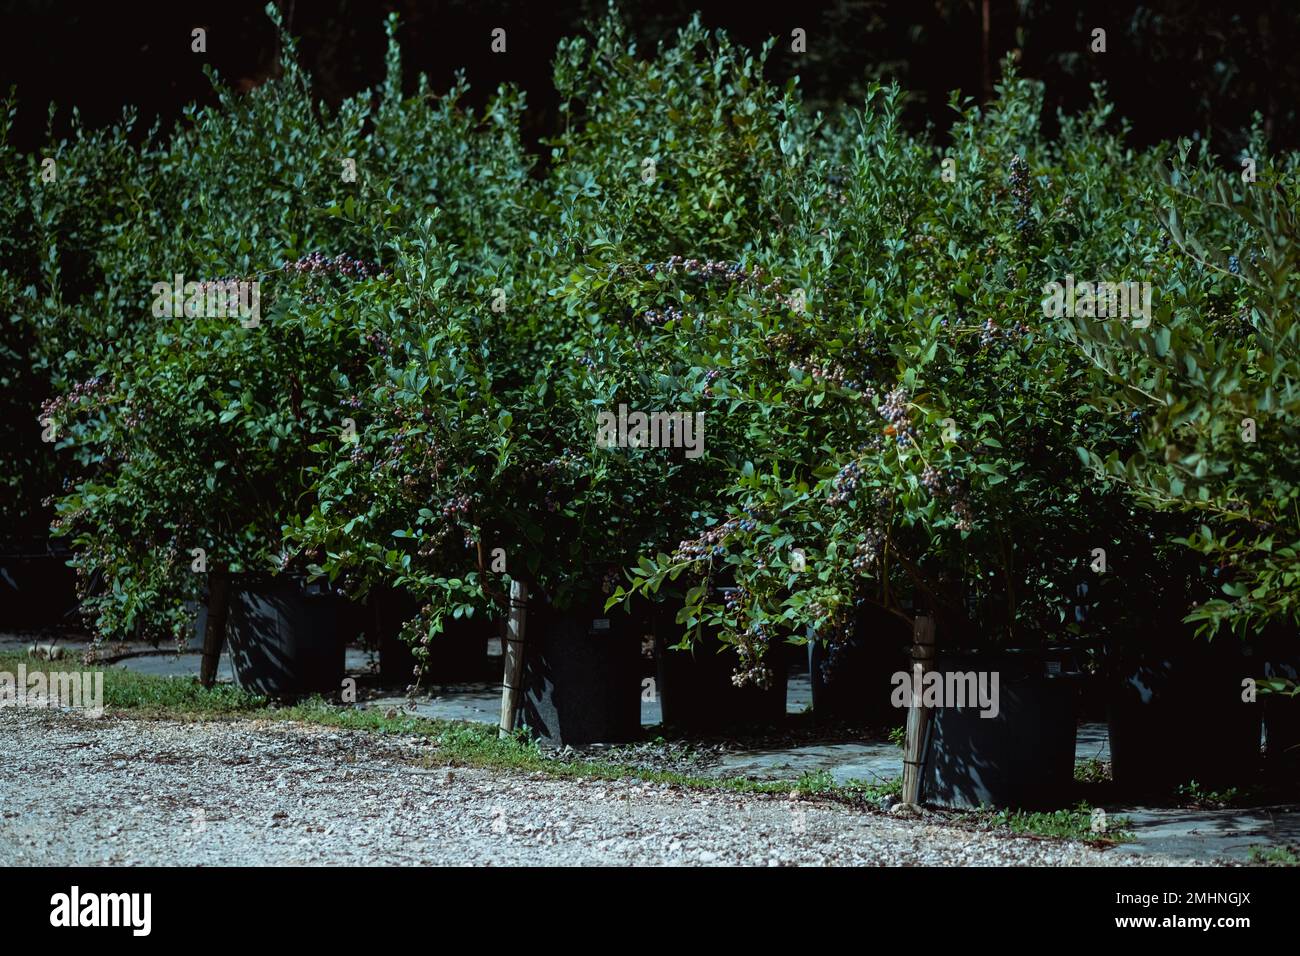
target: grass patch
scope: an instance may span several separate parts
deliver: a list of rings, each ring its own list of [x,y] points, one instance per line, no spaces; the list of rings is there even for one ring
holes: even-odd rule
[[[1090,758],[1082,761],[1077,761],[1074,768],[1074,778],[1076,782],[1087,784],[1098,784],[1109,783],[1111,779],[1108,764],[1099,758]]]
[[[1179,785],[1175,790],[1175,799],[1179,804],[1199,809],[1222,809],[1238,806],[1246,806],[1258,801],[1263,790],[1261,786],[1231,787],[1217,790],[1205,788],[1194,780],[1187,784]]]
[[[902,778],[894,778],[882,783],[853,779],[837,785],[829,771],[805,772],[795,784],[793,790],[801,795],[817,797],[825,796],[848,802],[877,804],[886,796],[900,796],[902,787]]]
[[[988,811],[988,822],[996,827],[1005,828],[1013,833],[1058,839],[1079,840],[1091,842],[1102,841],[1113,843],[1131,842],[1135,837],[1127,828],[1131,823],[1130,818],[1106,816],[1104,828],[1094,832],[1093,825],[1094,809],[1085,802],[1080,802],[1075,808],[1041,812],[1017,811]]]
[[[105,668],[85,665],[74,659],[59,659],[48,661],[24,654],[0,653],[0,670],[15,673],[19,664],[25,665],[28,671],[59,672],[103,673],[103,703],[106,710],[126,710],[168,716],[222,716],[247,714],[267,708],[269,703],[263,698],[240,690],[230,685],[217,685],[204,689],[195,678],[173,678],[139,674],[111,667]]]
[[[1250,849],[1249,858],[1252,863],[1265,866],[1300,867],[1300,846],[1277,846],[1267,847],[1257,846]]]

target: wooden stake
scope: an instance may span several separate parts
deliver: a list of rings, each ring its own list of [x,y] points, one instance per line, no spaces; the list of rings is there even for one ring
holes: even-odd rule
[[[523,581],[511,581],[510,607],[504,652],[504,669],[499,733],[501,737],[509,736],[513,731],[523,677],[528,587]]]
[[[229,583],[228,574],[223,570],[210,572],[209,579],[208,612],[205,629],[200,672],[200,681],[203,687],[211,687],[215,682],[217,674],[220,654],[225,641],[229,598]]]
[[[922,679],[933,663],[935,636],[934,619],[928,615],[919,615],[915,618],[912,655],[913,663],[912,682],[915,695],[907,717],[901,802],[908,804],[920,803],[921,765],[924,755],[922,750],[930,715],[929,710],[921,705]]]

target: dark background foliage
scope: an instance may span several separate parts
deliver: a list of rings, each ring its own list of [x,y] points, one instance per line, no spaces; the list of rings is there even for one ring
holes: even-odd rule
[[[946,105],[951,89],[980,98],[998,74],[998,59],[1011,52],[1019,58],[1023,75],[1046,81],[1048,112],[1077,109],[1090,99],[1090,83],[1105,82],[1118,113],[1131,121],[1137,145],[1209,131],[1224,154],[1239,147],[1256,111],[1275,149],[1300,145],[1300,68],[1294,55],[1300,35],[1300,16],[1291,0],[1225,4],[1216,0],[1166,0],[1149,3],[1097,0],[1084,4],[1043,0],[812,0],[795,5],[757,4],[749,0],[658,0],[627,5],[624,14],[648,47],[671,34],[698,8],[707,26],[721,27],[752,49],[772,35],[781,39],[768,66],[775,80],[798,73],[808,102],[815,106],[854,99],[870,78],[897,78],[910,95],[908,121],[945,129],[953,118]],[[265,80],[276,61],[276,37],[259,0],[114,4],[0,0],[0,89],[17,83],[21,108],[14,140],[28,150],[43,141],[49,102],[60,107],[59,130],[74,105],[92,127],[116,120],[127,103],[139,106],[143,119],[173,120],[185,104],[213,100],[202,66],[210,63],[228,82],[248,88]],[[549,65],[558,39],[575,33],[605,9],[602,0],[433,0],[384,0],[377,2],[277,0],[291,33],[301,38],[303,59],[321,96],[333,102],[373,83],[382,75],[385,13],[399,12],[410,85],[419,71],[429,73],[434,90],[445,89],[462,69],[481,100],[502,81],[516,82],[530,95],[525,134],[534,144],[553,129],[556,110]],[[190,53],[190,30],[197,25],[208,29],[207,54]],[[499,25],[508,31],[508,54],[490,52],[490,31]],[[807,54],[790,53],[789,32],[799,26],[808,32]],[[1089,53],[1091,30],[1107,29],[1107,53]],[[982,26],[988,12],[987,53]]]

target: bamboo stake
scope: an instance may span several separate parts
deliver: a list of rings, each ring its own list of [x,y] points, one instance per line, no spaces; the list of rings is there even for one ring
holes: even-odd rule
[[[225,641],[229,598],[229,581],[227,573],[223,570],[215,570],[209,576],[208,612],[205,629],[200,671],[200,681],[203,687],[211,687],[215,682],[217,674],[220,654]]]
[[[921,765],[924,757],[923,746],[930,715],[929,710],[922,706],[922,679],[933,662],[935,637],[933,616],[919,614],[915,619],[912,651],[913,667],[913,700],[907,716],[902,790],[901,799],[902,803],[914,805],[920,803]]]
[[[523,581],[512,581],[510,591],[510,607],[504,652],[504,668],[499,736],[506,737],[513,733],[523,675],[528,587]]]

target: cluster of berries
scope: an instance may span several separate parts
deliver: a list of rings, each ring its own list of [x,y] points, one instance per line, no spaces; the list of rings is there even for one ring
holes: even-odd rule
[[[705,376],[705,386],[703,390],[703,396],[712,397],[713,393],[712,388],[712,384],[720,375],[720,370],[716,369],[710,369]]]
[[[416,552],[419,557],[429,558],[433,556],[447,535],[449,525],[443,525],[438,527],[430,533],[422,533],[421,545]]]
[[[971,531],[974,527],[974,514],[970,504],[965,498],[959,498],[953,502],[951,510],[957,519],[955,526],[958,531]]]
[[[415,429],[409,420],[415,416],[414,410],[400,406],[390,411],[399,420],[407,420],[398,430],[383,459],[376,462],[372,469],[372,474],[395,467],[413,442],[415,453],[409,459],[415,463],[422,474],[432,473],[435,477],[441,472],[443,461],[436,439],[431,433]],[[353,462],[360,462],[364,456],[359,440],[354,446],[351,455]],[[418,479],[413,475],[407,475],[402,480],[403,485],[409,489],[418,484]],[[426,409],[423,414],[427,421],[429,414]]]
[[[894,436],[897,443],[901,448],[915,441],[916,432],[911,420],[906,392],[900,387],[889,392],[882,403],[876,410],[887,422],[885,433]]]
[[[742,586],[721,589],[723,596],[725,610],[728,614],[739,615],[750,599],[750,593],[746,587]]]
[[[612,594],[619,586],[623,577],[617,567],[610,567],[606,571],[602,578],[601,587],[603,593],[607,595]]]
[[[704,532],[696,538],[680,542],[674,553],[675,560],[695,562],[711,557],[720,557],[725,554],[726,550],[722,542],[735,532],[752,532],[758,527],[758,515],[745,508],[745,517],[733,516],[708,531]]]
[[[831,639],[825,643],[824,654],[820,663],[820,673],[823,683],[829,683],[833,680],[837,670],[841,667],[846,656],[846,641]]]
[[[817,639],[824,641],[824,653],[820,667],[822,680],[829,683],[834,677],[838,668],[844,665],[848,656],[849,643],[852,635],[852,616],[846,613],[847,609],[841,606],[836,614],[827,616],[820,620],[814,628]],[[861,604],[861,598],[856,602]]]
[[[1235,320],[1236,330],[1241,336],[1248,336],[1256,331],[1252,318],[1251,308],[1248,306],[1243,306],[1234,316]]]
[[[43,402],[41,408],[41,419],[49,418],[55,419],[72,406],[82,404],[83,400],[87,400],[92,403],[98,398],[105,384],[104,380],[97,376],[76,384],[65,394]]]
[[[560,456],[544,462],[539,468],[539,473],[546,478],[554,477],[564,472],[579,468],[583,460],[569,448],[565,448]]]
[[[797,370],[819,382],[827,383],[853,391],[862,391],[863,387],[859,382],[849,376],[842,366],[832,361],[827,366],[815,365],[808,366],[792,363],[790,366],[791,370]]]
[[[772,352],[780,354],[794,352],[797,344],[794,336],[787,332],[779,332],[769,336],[765,339],[765,343]]]
[[[868,384],[863,386],[858,390],[861,395],[861,399],[871,407],[875,407],[879,401],[879,394],[877,390],[874,386]],[[879,444],[878,440],[873,439],[873,447]],[[866,450],[864,446],[859,453]]]
[[[318,252],[312,252],[292,262],[286,262],[281,267],[281,271],[288,273],[309,274],[335,274],[354,279],[388,278],[390,274],[376,265],[344,254],[333,257],[326,256]]]
[[[597,364],[590,356],[584,355],[577,359],[578,363],[592,371],[597,370]]]
[[[807,604],[807,610],[816,627],[823,629],[825,624],[832,615],[832,611],[819,601],[815,600]]]
[[[854,367],[862,369],[870,376],[871,371],[890,364],[889,360],[881,361],[889,353],[882,346],[875,332],[859,336],[841,352],[841,360]]]
[[[861,466],[855,458],[841,468],[833,481],[831,493],[828,497],[828,504],[837,507],[848,503],[855,496],[861,476]]]
[[[921,482],[924,488],[934,497],[958,497],[964,492],[963,484],[955,470],[949,469],[942,471],[932,466],[927,465],[921,474]]]
[[[876,528],[869,528],[866,533],[864,539],[857,544],[851,564],[854,572],[861,575],[869,572],[877,563],[884,538],[882,534]]]
[[[739,663],[732,676],[732,684],[738,688],[753,686],[766,690],[771,687],[772,677],[772,669],[761,662],[760,655],[743,643],[736,646]],[[770,637],[765,626],[755,622],[750,629],[750,635],[760,642],[764,648],[768,644]]]
[[[391,467],[395,465],[407,449],[406,441],[399,436],[389,447],[383,465]],[[377,464],[375,470],[379,470],[382,466]]]
[[[383,355],[388,355],[390,348],[390,343],[387,336],[376,332],[369,332],[364,337],[365,341]]]
[[[128,402],[123,408],[121,423],[124,428],[128,430],[136,429],[144,424],[145,420],[145,416],[137,410]]]
[[[442,508],[442,513],[444,518],[451,519],[467,515],[470,511],[471,501],[468,495],[461,494],[454,497],[444,504]]]
[[[981,327],[980,347],[987,348],[1000,341],[1013,339],[1028,334],[1031,330],[1029,326],[1024,323],[1006,327],[1001,327],[991,318],[987,318]]]
[[[752,272],[745,269],[741,264],[712,259],[702,260],[673,255],[663,263],[650,263],[644,267],[647,273],[665,272],[669,274],[675,274],[680,271],[690,276],[707,279],[719,279],[733,283],[743,281],[754,282],[761,281],[762,269],[757,267]]]
[[[753,686],[766,690],[771,686],[772,672],[770,667],[760,664],[744,667],[737,667],[732,676],[732,684],[738,688]]]
[[[1031,239],[1036,227],[1032,214],[1033,190],[1029,168],[1024,159],[1018,155],[1012,155],[1009,177],[1012,195],[1015,200],[1018,217],[1016,228],[1025,240]]]
[[[666,307],[661,310],[648,310],[640,315],[640,319],[652,327],[660,327],[671,321],[680,322],[683,316],[682,310],[671,307]]]
[[[730,520],[703,533],[696,538],[680,542],[673,556],[675,560],[693,562],[699,561],[712,557],[721,557],[726,550],[722,542],[733,529]]]
[[[209,300],[213,294],[225,297],[225,306],[228,314],[237,314],[241,304],[239,283],[249,281],[235,276],[227,276],[222,278],[198,281],[196,284],[199,296],[205,301]],[[193,312],[188,303],[184,315],[191,316]]]
[[[742,264],[718,260],[702,260],[674,255],[662,263],[651,263],[644,266],[645,271],[650,274],[661,272],[672,275],[680,273],[706,280],[721,280],[732,284],[746,283],[759,292],[776,294],[778,301],[787,306],[794,307],[798,304],[793,296],[781,296],[782,282],[779,278],[772,278],[765,282],[766,274],[760,266],[748,271]]]

